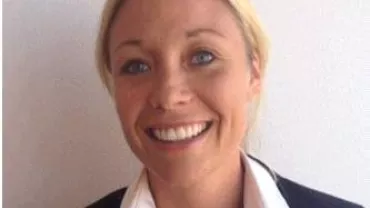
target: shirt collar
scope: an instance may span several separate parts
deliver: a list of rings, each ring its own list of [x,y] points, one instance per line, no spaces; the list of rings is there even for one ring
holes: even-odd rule
[[[244,177],[253,177],[256,183],[262,199],[262,203],[264,208],[290,208],[280,192],[272,176],[267,169],[254,160],[250,158],[241,150],[241,157],[245,167],[249,166],[252,174],[245,174]],[[147,176],[145,169],[143,169],[139,177],[135,181],[128,189],[125,196],[122,201],[120,208],[155,208],[154,200],[149,188]],[[244,201],[246,200],[246,196],[244,196]]]

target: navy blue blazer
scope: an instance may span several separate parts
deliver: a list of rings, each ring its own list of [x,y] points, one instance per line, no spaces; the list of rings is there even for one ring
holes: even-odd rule
[[[276,180],[277,186],[283,196],[288,204],[290,208],[364,208],[364,207],[354,203],[317,191],[299,184],[281,176],[275,173]],[[127,189],[127,187],[120,189],[115,191],[106,196],[92,204],[85,208],[120,208],[121,203]],[[250,156],[248,156],[263,166],[271,174],[273,173],[271,169],[263,163],[257,159]]]

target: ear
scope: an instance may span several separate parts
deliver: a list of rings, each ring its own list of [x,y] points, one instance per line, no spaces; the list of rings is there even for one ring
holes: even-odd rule
[[[251,61],[250,66],[250,71],[249,90],[249,99],[254,99],[254,98],[259,96],[261,92],[262,82],[261,78],[262,74],[260,62],[260,60],[256,54],[253,54],[250,61]]]

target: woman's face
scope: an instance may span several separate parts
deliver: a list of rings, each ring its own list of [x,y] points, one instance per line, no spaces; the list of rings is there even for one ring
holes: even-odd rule
[[[110,60],[114,82],[114,97],[124,133],[131,148],[136,155],[152,173],[164,180],[174,183],[181,181],[196,180],[228,161],[230,154],[237,152],[247,127],[246,119],[248,111],[248,104],[259,91],[260,84],[258,62],[249,60],[242,35],[234,17],[225,2],[212,0],[128,0],[123,3],[112,25],[109,44]]]

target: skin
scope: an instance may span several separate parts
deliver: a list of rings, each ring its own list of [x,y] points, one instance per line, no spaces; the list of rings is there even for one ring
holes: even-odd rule
[[[260,72],[258,60],[248,58],[244,40],[235,18],[225,2],[214,0],[158,0],[154,1],[142,0],[126,0],[119,10],[112,25],[109,38],[110,61],[115,91],[114,95],[118,114],[129,145],[135,154],[147,168],[150,185],[157,207],[241,207],[242,201],[243,167],[240,160],[239,146],[243,140],[247,127],[246,117],[248,113],[248,105],[260,92]],[[146,129],[155,127],[162,128],[202,122],[212,121],[211,127],[198,141],[183,145],[167,145],[155,141],[146,133]]]

